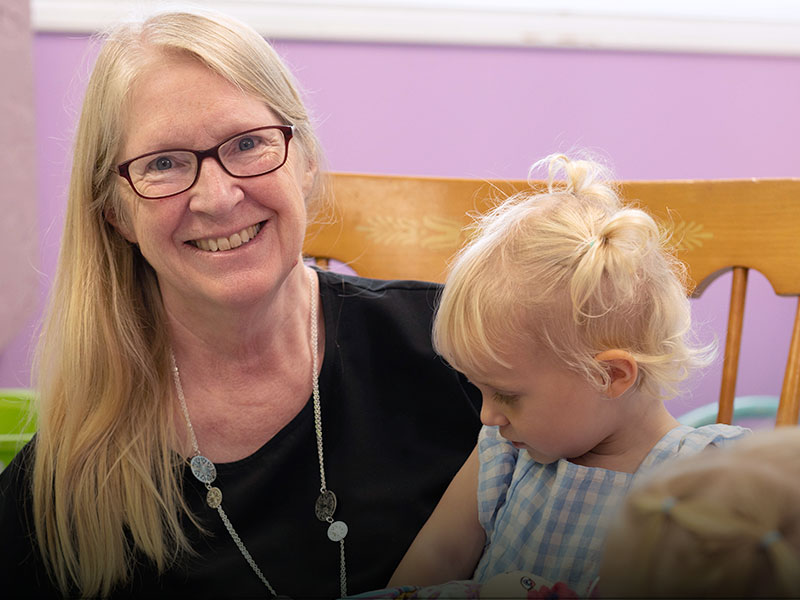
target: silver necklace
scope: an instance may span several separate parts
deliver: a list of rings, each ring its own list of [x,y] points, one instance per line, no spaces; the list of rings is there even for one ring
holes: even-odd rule
[[[315,503],[315,514],[318,519],[329,524],[327,532],[329,540],[340,543],[340,597],[347,596],[345,553],[344,540],[348,531],[347,525],[342,521],[332,519],[338,503],[333,491],[327,489],[325,476],[320,398],[318,379],[318,354],[317,296],[313,293],[313,273],[309,270],[310,321],[312,356],[312,389],[315,432],[320,475],[320,494]],[[207,490],[206,500],[209,507],[216,509],[224,525],[240,552],[256,575],[274,597],[278,595],[252,557],[231,523],[222,506],[222,493],[219,488],[211,485],[216,480],[216,468],[213,462],[200,453],[198,442],[191,422],[182,387],[180,375],[174,355],[171,350],[170,356],[174,382],[177,394],[192,443],[193,453],[190,464],[193,475],[204,484]]]

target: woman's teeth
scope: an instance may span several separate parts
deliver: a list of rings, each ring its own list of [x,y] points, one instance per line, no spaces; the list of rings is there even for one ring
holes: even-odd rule
[[[228,237],[210,238],[192,241],[193,245],[202,250],[214,252],[220,251],[224,251],[236,248],[248,242],[256,236],[262,227],[262,222],[248,227]]]

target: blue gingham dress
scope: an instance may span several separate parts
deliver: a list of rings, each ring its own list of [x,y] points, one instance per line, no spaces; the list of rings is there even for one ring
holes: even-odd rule
[[[479,519],[486,532],[487,542],[474,575],[475,580],[484,582],[495,575],[514,570],[523,570],[554,582],[562,581],[578,592],[589,589],[597,577],[603,542],[610,522],[629,488],[640,474],[672,457],[696,454],[708,446],[720,446],[744,436],[749,430],[729,425],[709,425],[697,429],[687,426],[677,426],[656,443],[634,474],[578,465],[562,459],[547,465],[535,462],[525,450],[519,450],[499,435],[497,427],[482,427],[478,443],[480,465],[478,488]]]

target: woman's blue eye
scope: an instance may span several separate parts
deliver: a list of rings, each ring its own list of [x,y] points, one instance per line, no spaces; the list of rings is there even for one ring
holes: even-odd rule
[[[255,145],[254,141],[252,137],[248,137],[242,138],[238,141],[238,148],[240,151],[244,151],[253,149]]]
[[[172,160],[167,157],[160,157],[156,159],[155,164],[156,169],[160,171],[171,169],[173,166]]]

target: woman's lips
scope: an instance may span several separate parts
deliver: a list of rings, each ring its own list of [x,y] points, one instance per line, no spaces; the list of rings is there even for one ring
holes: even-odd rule
[[[225,251],[237,248],[249,242],[259,233],[266,221],[264,221],[245,228],[238,232],[228,237],[208,238],[195,240],[191,240],[189,243],[201,250],[211,252]]]

